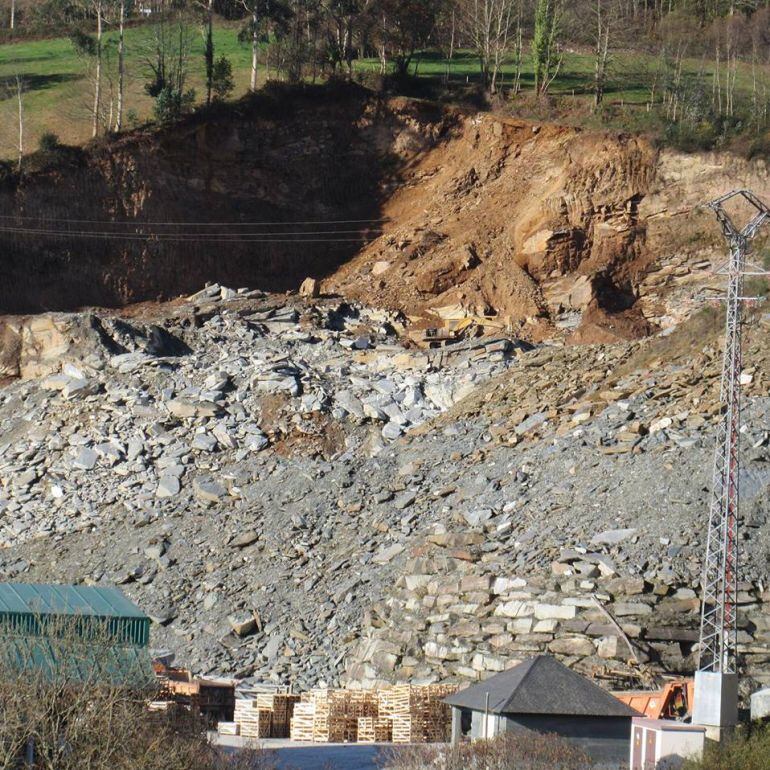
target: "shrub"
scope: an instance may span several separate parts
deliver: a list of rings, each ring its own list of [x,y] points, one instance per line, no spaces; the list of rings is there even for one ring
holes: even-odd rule
[[[693,125],[686,123],[671,123],[666,126],[663,137],[665,143],[679,150],[688,153],[711,150],[716,146],[718,138],[716,127],[710,122],[705,120]]]
[[[60,141],[58,135],[52,132],[45,132],[40,136],[39,143],[39,149],[43,152],[53,152],[60,148]]]
[[[0,630],[0,768],[10,770],[22,767],[29,770],[189,770],[274,770],[271,754],[255,750],[231,759],[208,743],[204,721],[196,714],[179,707],[165,712],[150,712],[148,704],[157,694],[147,658],[147,677],[129,675],[131,657],[126,658],[120,641],[110,634],[109,626],[85,627],[76,619],[63,623],[38,621],[38,631],[26,631],[27,636],[19,636],[6,627]]]
[[[767,132],[755,138],[750,144],[747,153],[748,159],[761,158],[766,160],[770,159],[770,132]]]
[[[751,726],[740,728],[732,739],[718,744],[708,745],[703,760],[695,762],[691,760],[684,765],[683,770],[766,770],[770,765],[770,723],[759,726]]]
[[[168,85],[162,88],[157,95],[154,106],[154,114],[157,121],[162,124],[168,124],[176,121],[191,110],[195,99],[195,92],[192,88],[184,93]]]
[[[15,174],[14,168],[10,162],[4,160],[0,160],[0,184],[7,180],[11,179]]]
[[[219,100],[225,100],[232,92],[235,85],[232,72],[232,63],[223,55],[214,62],[212,74],[212,88],[215,98]]]
[[[96,38],[80,29],[74,29],[70,35],[70,41],[77,54],[81,56],[94,57],[97,52],[97,43]]]
[[[447,747],[442,745],[412,746],[384,750],[379,759],[380,766],[388,770],[425,770],[429,768],[439,768],[443,770],[588,770],[594,766],[589,757],[578,748],[558,736],[527,732],[510,732],[493,739],[461,744],[455,747]]]

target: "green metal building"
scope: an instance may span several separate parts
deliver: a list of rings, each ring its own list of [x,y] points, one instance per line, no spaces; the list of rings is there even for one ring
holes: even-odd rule
[[[150,685],[154,680],[149,651],[149,618],[117,588],[44,584],[0,583],[0,676],[3,668],[16,672],[42,672],[50,678],[61,677],[93,684],[100,682],[141,687]]]

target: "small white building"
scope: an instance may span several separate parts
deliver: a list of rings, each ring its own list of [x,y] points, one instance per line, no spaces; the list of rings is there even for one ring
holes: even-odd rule
[[[464,734],[472,739],[491,738],[506,732],[533,732],[557,735],[581,749],[600,766],[616,767],[627,760],[631,736],[631,721],[640,714],[594,683],[568,668],[551,656],[540,655],[519,664],[482,682],[467,688],[445,699],[452,708],[453,742],[458,742]]]
[[[675,770],[683,765],[686,760],[696,760],[702,757],[704,748],[706,727],[669,720],[660,720],[639,717],[632,719],[632,737],[630,755],[630,770]]]

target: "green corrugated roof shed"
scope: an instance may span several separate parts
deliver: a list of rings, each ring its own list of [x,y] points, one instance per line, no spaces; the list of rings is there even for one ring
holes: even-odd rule
[[[87,642],[80,644],[66,644],[61,648],[55,640],[43,637],[0,636],[0,670],[11,670],[19,672],[40,672],[47,679],[54,680],[58,677],[69,681],[131,686],[140,689],[151,687],[156,681],[148,649],[129,645],[103,645],[89,646]]]
[[[41,671],[50,677],[57,671],[71,678],[84,681],[120,682],[146,686],[154,680],[149,653],[149,618],[117,588],[84,586],[42,584],[0,583],[0,645],[3,663],[17,670]],[[81,641],[68,640],[70,632]],[[65,643],[59,641],[66,635]]]
[[[110,634],[127,643],[139,646],[148,646],[150,619],[117,588],[109,587],[43,584],[0,583],[0,626],[27,634],[39,635],[39,625],[46,617],[67,618],[77,618],[85,626],[89,620],[106,624]]]
[[[133,617],[146,618],[147,616],[117,588],[108,587],[45,584],[0,583],[0,613],[73,614],[89,614],[104,617]]]

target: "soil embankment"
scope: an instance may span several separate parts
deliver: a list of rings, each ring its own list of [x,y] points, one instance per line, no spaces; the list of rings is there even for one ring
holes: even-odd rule
[[[746,162],[729,155],[687,156],[655,148],[643,137],[533,123],[489,113],[469,112],[404,98],[385,98],[360,88],[338,86],[274,91],[160,131],[138,131],[111,144],[87,149],[71,160],[5,183],[0,193],[5,228],[0,235],[7,277],[0,289],[0,312],[11,313],[68,310],[89,305],[118,306],[190,293],[208,281],[273,291],[295,290],[307,275],[325,279],[323,289],[374,306],[403,310],[423,325],[441,325],[435,318],[463,312],[490,317],[520,337],[535,341],[558,336],[579,344],[637,338],[686,318],[725,247],[712,216],[697,206],[735,187],[751,187],[761,196],[770,197],[770,184],[764,162]]]
[[[194,291],[208,281],[280,291],[296,288],[307,274],[325,275],[351,258],[379,227],[382,176],[397,151],[404,156],[422,147],[423,137],[430,135],[433,115],[440,127],[444,117],[433,108],[405,107],[396,112],[361,89],[319,89],[285,92],[279,90],[205,115],[196,115],[181,125],[158,131],[138,131],[110,144],[88,148],[42,170],[5,183],[0,192],[4,231],[0,235],[6,276],[0,294],[0,310],[9,313],[27,313],[95,305],[114,307],[145,300],[166,299]],[[420,131],[410,131],[411,111],[419,114]]]

